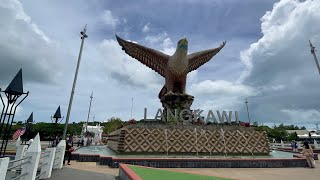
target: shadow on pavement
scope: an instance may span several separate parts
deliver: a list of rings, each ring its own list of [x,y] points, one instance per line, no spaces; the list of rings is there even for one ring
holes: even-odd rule
[[[118,178],[118,177],[107,174],[101,173],[92,172],[88,171],[79,170],[66,167],[64,167],[60,170],[54,170],[50,179],[51,180],[61,180],[68,179],[85,180],[89,180],[87,179],[94,180],[117,180]]]

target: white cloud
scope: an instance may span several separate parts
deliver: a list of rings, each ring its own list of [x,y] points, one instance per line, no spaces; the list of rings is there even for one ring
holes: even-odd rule
[[[119,19],[117,17],[113,16],[111,11],[109,10],[104,10],[101,16],[101,17],[103,21],[103,23],[107,24],[105,25],[111,25],[109,26],[114,27],[119,23]],[[124,19],[124,22],[126,22],[126,19]]]
[[[144,25],[142,29],[142,32],[146,33],[150,31],[150,26],[149,28],[150,24],[151,23],[148,23]]]
[[[206,95],[225,96],[241,96],[243,97],[248,96],[257,95],[257,92],[251,87],[241,84],[237,84],[232,82],[221,80],[211,81],[213,80],[206,80],[196,84],[192,84],[191,88],[190,88],[192,93],[196,95]]]
[[[300,109],[282,109],[281,112],[285,113],[287,116],[287,121],[292,122],[299,123],[312,124],[319,123],[320,115],[320,111],[315,109],[310,109],[306,110]]]
[[[36,24],[32,22],[31,17],[27,15],[24,11],[22,4],[19,1],[15,0],[9,1],[11,0],[2,0],[4,1],[0,2],[0,7],[3,8],[10,10],[14,12],[15,12],[15,19],[17,20],[21,20],[30,25],[34,33],[35,33],[41,36],[44,41],[48,42],[51,40],[44,34],[45,33],[41,31]]]
[[[145,37],[145,41],[150,44],[153,45],[157,45],[163,41],[168,37],[168,34],[166,32],[162,32],[164,33],[160,33],[155,35],[149,35]]]
[[[172,42],[170,38],[165,38],[162,43],[163,50],[161,51],[164,53],[169,55],[173,55],[176,50],[176,48],[174,47]]]
[[[166,32],[162,32],[155,35],[149,35],[145,37],[145,40],[146,42],[150,47],[159,48],[158,50],[166,54],[171,55],[175,52],[176,48],[173,45],[173,43],[171,39],[169,38],[167,33]]]
[[[0,79],[7,81],[8,75],[16,73],[22,66],[24,75],[28,81],[46,82],[46,83],[55,81],[57,76],[61,71],[60,61],[63,61],[62,54],[64,53],[60,48],[56,42],[52,40],[33,22],[31,17],[26,14],[21,3],[15,0],[5,0],[0,2],[0,32],[2,32],[0,35],[0,60],[1,64],[0,69]]]
[[[22,95],[21,97],[17,99],[17,103],[15,104],[10,104],[9,102],[9,107],[8,104],[8,98],[7,100],[6,96],[2,96],[4,104],[4,108],[5,106],[7,109],[7,105],[8,107],[8,114],[9,112],[12,107],[12,112],[13,114],[15,107],[16,109],[16,114],[17,116],[21,115],[22,112],[23,114],[23,107],[21,106],[16,106],[18,102],[19,103],[25,96],[26,95]],[[0,108],[2,111],[3,106],[2,102],[0,100]],[[22,103],[23,105],[23,102]],[[12,106],[13,105],[15,106]]]
[[[304,1],[292,0],[283,0],[274,4],[273,9],[265,13],[261,20],[261,27],[262,37],[256,42],[250,45],[250,47],[240,53],[241,60],[246,67],[238,81],[239,82],[260,90],[260,96],[253,101],[252,111],[258,115],[260,119],[266,119],[270,122],[296,122],[301,120],[305,123],[310,123],[318,119],[320,106],[316,99],[320,99],[319,92],[319,75],[315,66],[308,42],[310,38],[314,43],[316,47],[319,43],[320,35],[320,24],[315,22],[320,21],[320,15],[318,12],[320,8],[320,1],[316,1],[308,0]]]
[[[244,104],[244,98],[258,95],[259,91],[249,86],[223,80],[218,80],[214,81],[210,80],[207,80],[196,83],[197,82],[192,82],[190,87],[190,91],[186,92],[196,97],[194,102],[192,108],[198,109],[209,110],[213,110],[238,111],[242,116],[243,112],[241,110]]]
[[[188,73],[187,78],[187,84],[191,84],[197,82],[198,80],[198,70],[196,70],[192,71],[193,72]]]
[[[237,97],[227,97],[211,96],[207,96],[205,101],[198,100],[196,99],[192,106],[194,110],[195,109],[201,109],[206,111],[210,110],[229,111],[239,111],[239,106],[240,108],[242,104],[243,106],[243,98]]]
[[[266,64],[275,65],[272,67],[268,67],[268,71],[270,69],[278,72],[273,75],[279,75],[284,69],[283,65],[290,67],[289,71],[301,70],[306,67],[306,63],[304,66],[302,60],[309,59],[311,60],[310,51],[308,48],[308,39],[315,40],[320,38],[320,26],[316,23],[320,18],[318,11],[320,7],[320,2],[308,0],[304,2],[300,2],[296,0],[283,0],[274,4],[272,11],[268,11],[261,19],[261,30],[264,36],[255,43],[251,44],[250,48],[244,51],[242,51],[240,56],[243,63],[245,64],[246,68],[241,77],[240,82],[244,81],[252,73],[255,64]],[[296,65],[293,68],[292,65]]]
[[[160,91],[161,87],[161,84],[159,84],[159,80],[160,76],[155,72],[135,59],[132,58],[124,52],[118,42],[112,39],[104,40],[100,45],[99,49],[103,59],[105,59],[104,63],[108,73],[117,80],[129,85],[140,86]]]

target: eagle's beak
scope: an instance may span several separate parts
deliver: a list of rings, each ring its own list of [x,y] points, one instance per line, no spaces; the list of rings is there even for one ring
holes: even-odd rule
[[[181,42],[181,44],[186,45],[188,44],[188,42],[186,38],[183,38]]]

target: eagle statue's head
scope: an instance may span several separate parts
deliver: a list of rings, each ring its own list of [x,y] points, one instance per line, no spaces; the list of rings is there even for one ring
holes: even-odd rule
[[[188,42],[186,38],[182,38],[184,39],[180,39],[178,42],[177,46],[177,50],[182,51],[183,51],[187,52],[188,50]]]

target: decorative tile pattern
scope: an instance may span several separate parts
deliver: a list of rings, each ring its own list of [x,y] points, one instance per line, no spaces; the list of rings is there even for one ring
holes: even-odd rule
[[[139,153],[139,152],[158,153],[193,153],[230,154],[269,154],[269,144],[267,136],[265,132],[251,131],[227,130],[205,130],[177,129],[143,128],[124,128],[117,132],[119,133],[117,140],[118,144],[116,147],[116,139],[113,138],[112,142],[108,142],[108,146],[112,146],[112,149],[115,149],[119,152],[123,152],[130,153],[134,152]]]

